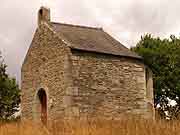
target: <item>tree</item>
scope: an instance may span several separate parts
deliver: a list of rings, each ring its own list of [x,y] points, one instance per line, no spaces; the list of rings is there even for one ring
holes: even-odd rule
[[[18,111],[20,100],[20,88],[19,90],[17,83],[16,85],[16,80],[12,78],[10,78],[6,72],[6,67],[7,67],[2,58],[1,53],[0,56],[0,119],[2,120],[9,119],[14,113]]]
[[[130,49],[134,51],[140,55],[144,58],[144,63],[149,66],[152,70],[154,75],[153,76],[154,85],[155,103],[155,107],[159,107],[158,109],[160,113],[161,116],[165,118],[169,117],[171,119],[175,119],[179,118],[180,114],[180,38],[174,37],[176,36],[171,35],[169,39],[161,39],[158,37],[153,37],[152,35],[148,34],[144,36],[143,36],[136,46]],[[177,105],[173,105],[175,106],[169,104],[170,99],[176,101]]]

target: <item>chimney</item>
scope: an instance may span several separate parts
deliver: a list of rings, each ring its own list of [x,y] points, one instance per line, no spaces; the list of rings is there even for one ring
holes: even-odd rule
[[[49,23],[50,21],[50,9],[45,7],[41,7],[38,12],[38,25],[39,25],[43,22],[45,22]]]

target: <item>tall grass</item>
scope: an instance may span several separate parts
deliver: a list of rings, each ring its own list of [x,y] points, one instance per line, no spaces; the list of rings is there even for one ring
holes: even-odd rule
[[[8,123],[1,123],[0,126],[0,135],[180,135],[180,122],[178,121],[171,122],[163,121],[157,121],[132,119],[130,120],[78,120],[69,120],[55,121],[51,121],[47,127],[46,129],[42,124],[29,121],[25,121]]]

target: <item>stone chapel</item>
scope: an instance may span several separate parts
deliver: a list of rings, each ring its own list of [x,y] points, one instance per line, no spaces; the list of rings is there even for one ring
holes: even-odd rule
[[[41,7],[38,13],[38,28],[37,28],[33,39],[22,66],[22,81],[21,85],[22,89],[22,118],[40,120],[45,123],[49,120],[54,120],[68,118],[93,118],[100,117],[106,119],[118,119],[124,116],[131,115],[141,116],[147,118],[154,118],[153,99],[153,87],[152,72],[143,62],[143,58],[132,52],[118,41],[112,37],[101,28],[82,26],[71,24],[59,23],[51,22],[50,15],[50,9],[45,7]]]

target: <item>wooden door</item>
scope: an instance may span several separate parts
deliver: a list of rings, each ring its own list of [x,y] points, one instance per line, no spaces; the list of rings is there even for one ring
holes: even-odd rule
[[[41,115],[40,113],[41,117],[41,120],[44,125],[48,124],[47,123],[47,98],[46,94],[44,90],[40,90],[39,93],[39,97],[41,105]]]

